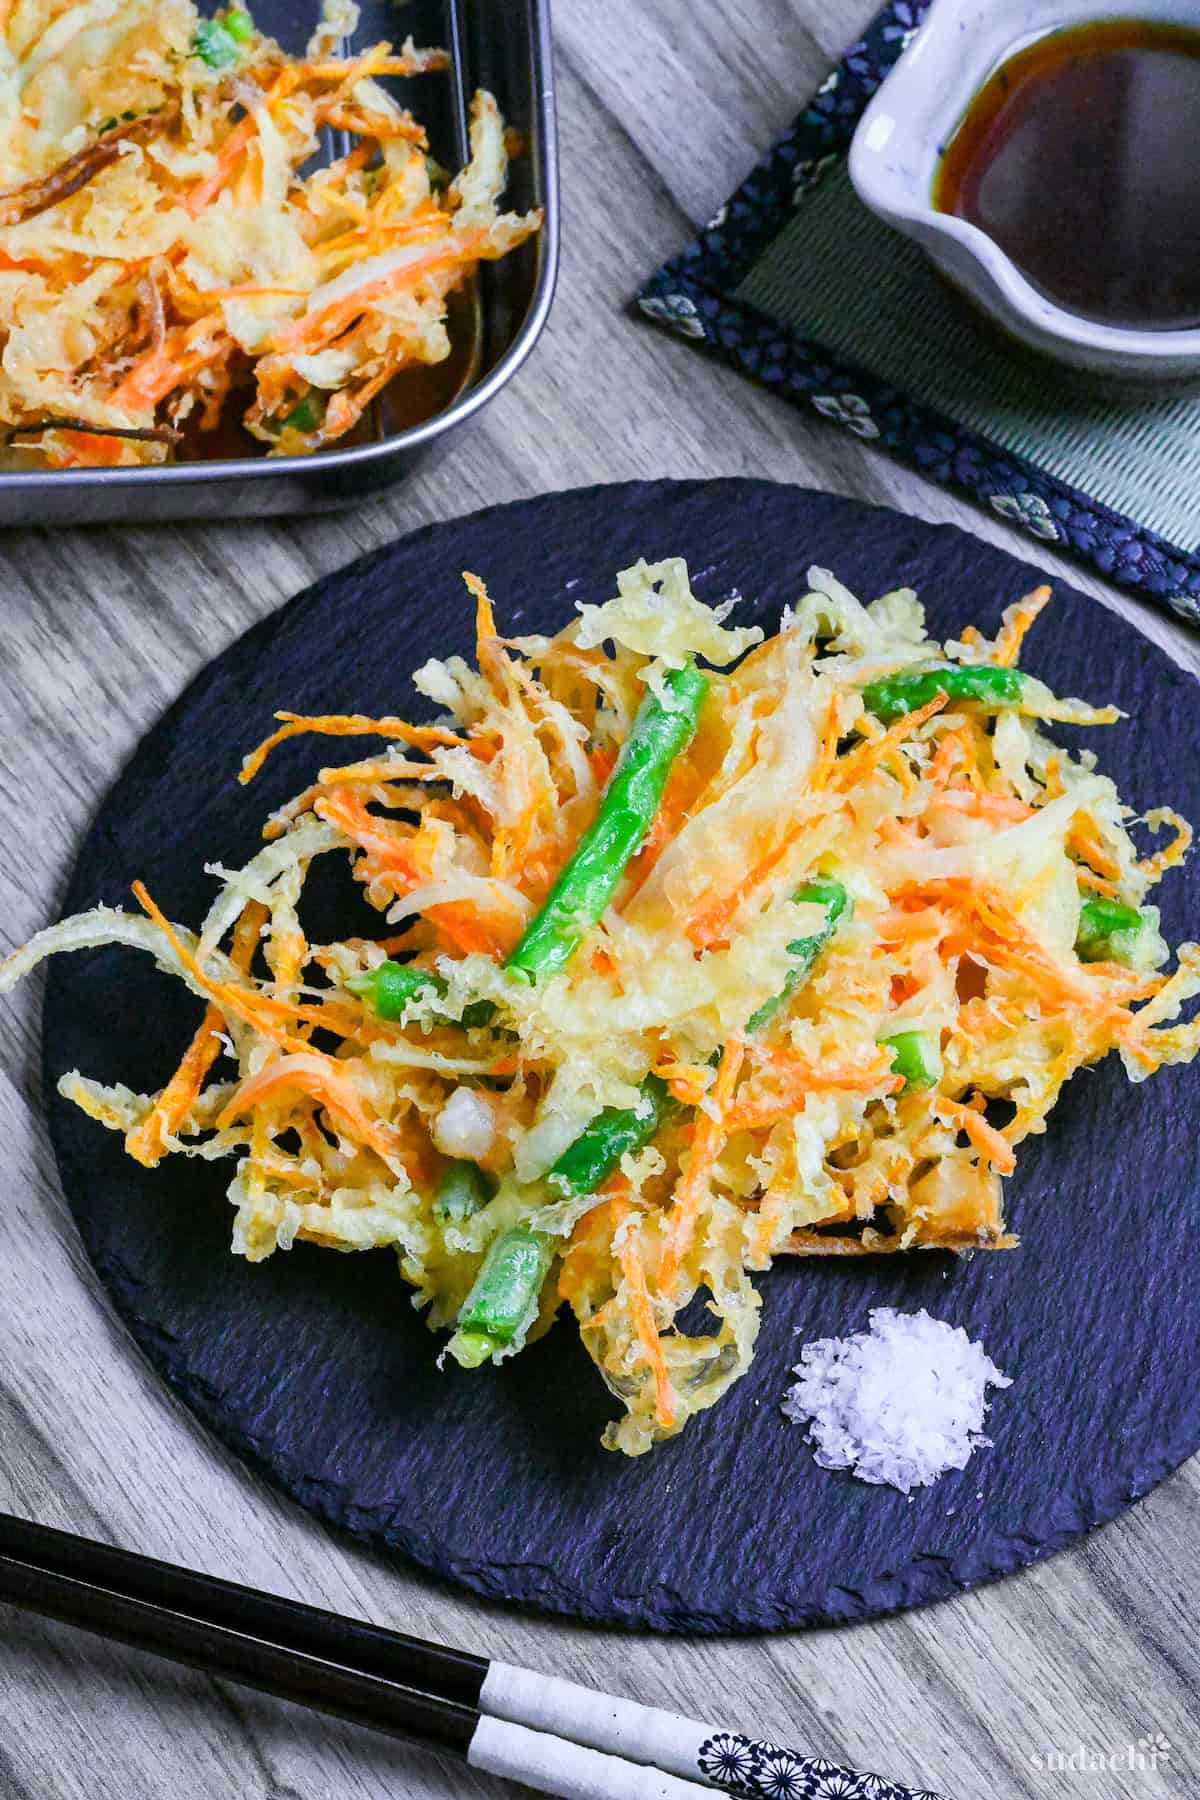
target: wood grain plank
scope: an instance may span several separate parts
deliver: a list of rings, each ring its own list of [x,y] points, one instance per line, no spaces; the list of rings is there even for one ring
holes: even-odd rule
[[[642,477],[749,474],[808,483],[961,525],[1038,561],[1134,619],[1190,669],[1200,670],[1198,640],[847,435],[790,409],[735,374],[628,316],[638,281],[720,203],[870,14],[870,0],[730,0],[720,9],[671,0],[558,0],[565,224],[563,279],[551,323],[532,363],[478,423],[393,490],[344,515],[247,525],[5,533],[0,543],[0,942],[17,942],[53,914],[80,834],[103,791],[152,720],[214,653],[308,581],[412,527],[550,488]],[[1196,1789],[1200,1477],[1194,1462],[1105,1532],[1043,1566],[930,1611],[844,1630],[751,1641],[650,1641],[514,1615],[468,1600],[330,1536],[267,1488],[199,1429],[142,1362],[90,1271],[62,1202],[38,1109],[36,979],[0,1010],[0,1128],[7,1156],[0,1224],[0,1505],[244,1580],[743,1727],[975,1800],[1146,1800]],[[515,1792],[376,1739],[6,1611],[0,1615],[0,1800],[158,1800],[361,1800],[386,1793],[394,1800],[499,1800]],[[1047,1751],[1114,1750],[1155,1730],[1172,1740],[1168,1770],[1054,1771],[1034,1765]]]

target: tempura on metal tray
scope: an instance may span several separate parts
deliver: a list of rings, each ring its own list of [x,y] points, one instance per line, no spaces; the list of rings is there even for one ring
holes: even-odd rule
[[[178,1068],[153,1095],[68,1074],[60,1089],[151,1167],[168,1153],[233,1160],[234,1251],[256,1261],[302,1238],[345,1251],[389,1245],[452,1358],[467,1368],[509,1357],[546,1330],[564,1302],[623,1414],[605,1441],[638,1455],[719,1398],[751,1360],[761,1304],[750,1276],[780,1255],[1010,1248],[1000,1188],[1026,1135],[1041,1131],[1067,1077],[1115,1050],[1135,1083],[1200,1047],[1200,1022],[1180,1015],[1200,987],[1200,947],[1183,944],[1173,974],[1148,892],[1186,853],[1190,828],[1165,806],[1136,821],[1088,749],[1066,749],[1048,728],[1117,724],[1118,709],[1060,697],[1016,666],[1022,639],[1049,596],[1043,588],[1008,608],[992,640],[970,625],[946,645],[929,641],[916,595],[897,590],[865,606],[820,568],[769,639],[694,597],[683,561],[623,571],[615,594],[548,637],[501,638],[483,582],[465,577],[477,610],[476,667],[457,656],[426,662],[413,679],[439,720],[286,714],[241,769],[248,782],[277,744],[302,734],[384,740],[366,759],[330,759],[309,787],[269,816],[263,849],[240,871],[213,868],[219,891],[198,932],[168,921],[139,883],[140,916],[101,907],[44,932],[0,967],[3,990],[51,952],[119,942],[146,949],[207,1008]],[[345,853],[368,904],[340,942],[310,943],[298,907],[315,857]],[[1139,854],[1131,828],[1172,833],[1157,854]],[[711,1327],[680,1329],[679,1314],[701,1296]]]
[[[470,161],[453,179],[430,158],[424,129],[381,83],[447,68],[445,52],[381,43],[352,56],[338,49],[358,20],[351,0],[329,0],[304,57],[289,56],[237,5],[203,19],[189,0],[23,0],[0,13],[0,411],[11,461],[44,468],[151,463],[168,458],[184,432],[214,430],[228,406],[274,454],[304,454],[343,437],[398,372],[448,357],[447,299],[484,261],[503,257],[539,228],[541,215],[499,212],[508,172],[508,139],[494,99],[481,90],[471,104]],[[347,146],[333,163],[317,156],[331,131]]]

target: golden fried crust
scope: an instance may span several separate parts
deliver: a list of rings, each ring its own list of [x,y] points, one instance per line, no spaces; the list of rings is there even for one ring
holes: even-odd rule
[[[964,1232],[948,1231],[927,1235],[906,1243],[897,1238],[867,1231],[860,1237],[838,1237],[802,1228],[794,1232],[781,1254],[800,1256],[835,1256],[897,1253],[902,1250],[927,1249],[962,1253],[975,1250],[1001,1250],[1017,1248],[1019,1240],[1015,1235],[998,1231]]]

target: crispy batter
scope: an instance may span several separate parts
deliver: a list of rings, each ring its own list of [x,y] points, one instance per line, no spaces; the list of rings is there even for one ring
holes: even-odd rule
[[[216,430],[235,406],[246,429],[274,454],[307,454],[346,435],[381,389],[407,368],[438,363],[450,354],[446,303],[484,261],[506,256],[540,228],[540,215],[501,212],[509,158],[503,121],[491,96],[480,91],[471,105],[470,161],[452,182],[427,156],[425,131],[382,82],[395,75],[434,75],[448,66],[445,52],[381,44],[346,59],[329,54],[338,8],[329,9],[305,56],[293,57],[245,23],[242,11],[203,21],[191,0],[128,0],[98,17],[89,0],[30,0],[0,11],[0,42],[6,73],[0,108],[10,186],[0,194],[0,429],[18,466],[71,467],[162,462],[182,439]],[[358,140],[333,166],[315,167],[323,133],[332,127]]]
[[[1143,821],[1176,832],[1165,852],[1140,857],[1114,784],[1045,735],[1046,720],[1112,718],[1021,677],[1020,706],[1000,711],[937,694],[886,729],[864,709],[869,683],[957,657],[1009,669],[1045,598],[1040,591],[1009,611],[994,642],[974,628],[949,647],[929,643],[915,597],[896,593],[865,608],[821,570],[778,635],[761,644],[696,601],[681,562],[624,571],[617,596],[548,639],[504,640],[482,581],[466,578],[476,613],[477,668],[456,657],[426,664],[416,682],[443,718],[435,727],[388,715],[277,713],[278,727],[245,761],[245,782],[286,739],[375,736],[384,743],[361,760],[327,768],[316,744],[309,786],[268,814],[263,850],[223,886],[198,936],[170,923],[138,884],[145,920],[100,910],[52,929],[0,968],[0,992],[50,951],[114,941],[149,949],[208,1004],[198,1035],[159,1095],[136,1095],[69,1076],[62,1090],[149,1163],[177,1151],[233,1157],[234,1249],[255,1261],[302,1238],[343,1250],[390,1245],[436,1329],[455,1322],[494,1238],[515,1224],[545,1235],[551,1268],[525,1330],[543,1331],[561,1299],[622,1412],[604,1441],[638,1455],[718,1399],[751,1360],[760,1303],[750,1276],[775,1258],[1013,1249],[1002,1185],[1072,1074],[1115,1050],[1135,1080],[1198,1053],[1200,1023],[1179,1016],[1200,987],[1200,947],[1183,945],[1172,973],[1147,893],[1185,854],[1188,828],[1165,807]],[[714,666],[694,736],[673,764],[659,813],[602,916],[558,975],[532,981],[504,970],[504,958],[595,817],[646,687],[699,651]],[[595,1114],[633,1109],[667,1089],[649,1140],[576,1192],[544,1177]],[[347,859],[363,901],[339,942],[312,945],[300,918],[311,863],[334,851]],[[447,1159],[467,1156],[499,1184],[473,1215],[442,1217],[434,1202]],[[1079,922],[1098,891],[1138,924],[1131,938],[1096,944]],[[400,1001],[377,1009],[370,994],[383,957],[410,962]],[[810,883],[840,883],[847,903],[832,926]],[[716,1326],[689,1333],[679,1315],[703,1293]],[[236,1081],[203,1085],[221,1047],[233,1053]],[[268,974],[254,974],[248,955],[261,936]]]

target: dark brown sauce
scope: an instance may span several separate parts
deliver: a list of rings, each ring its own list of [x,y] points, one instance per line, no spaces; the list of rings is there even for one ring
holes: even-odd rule
[[[1200,30],[1125,18],[1057,30],[1014,55],[980,89],[944,152],[934,183],[935,208],[970,221],[988,235],[1039,290],[1066,309],[1105,324],[1161,330],[1200,326]]]

